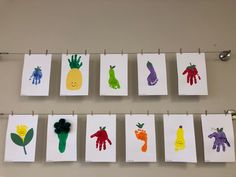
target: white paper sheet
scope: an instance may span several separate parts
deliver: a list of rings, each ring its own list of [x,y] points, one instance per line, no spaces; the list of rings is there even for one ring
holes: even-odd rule
[[[155,122],[154,116],[153,114],[147,115],[146,114],[140,115],[131,115],[127,114],[126,116],[125,114],[125,119],[126,141],[126,162],[156,162],[156,141]]]
[[[165,151],[165,161],[168,162],[197,162],[196,155],[196,150],[195,137],[194,128],[193,115],[180,115],[182,114],[174,115],[173,114],[169,115],[165,114],[164,116],[163,114],[164,120],[164,129]]]
[[[50,77],[51,63],[51,59],[52,55],[50,54],[34,54],[28,55],[30,54],[25,54],[23,70],[22,78],[21,91],[21,95],[24,96],[48,96],[49,94],[49,85]]]
[[[46,161],[50,162],[63,161],[77,161],[77,115],[49,115],[48,117],[47,138]],[[67,122],[71,124],[69,128],[70,128],[69,132],[67,134],[67,138],[64,139],[62,134],[67,132],[65,132],[64,128],[60,133],[56,133],[55,131],[57,127],[54,127],[55,123],[60,121],[60,119],[65,119],[65,123],[67,123]],[[65,148],[62,147],[64,142]],[[64,122],[63,125],[65,125]]]
[[[167,88],[167,84],[166,65],[165,54],[139,54],[137,55],[138,69],[138,85],[139,95],[167,95],[168,93]]]
[[[75,96],[84,95],[82,96],[88,95],[89,87],[89,54],[64,54],[62,55],[61,72],[61,76],[60,95],[63,96]]]
[[[177,53],[177,63],[178,77],[178,81],[179,95],[208,95],[207,78],[206,69],[205,54],[203,53],[181,53],[183,54]]]
[[[205,162],[235,162],[235,154],[234,135],[233,128],[232,119],[231,115],[219,114],[206,114],[208,115],[203,115],[201,116],[202,126],[204,145],[204,150]],[[225,146],[225,149],[223,149],[223,146]]]
[[[127,96],[128,94],[128,55],[126,54],[105,54],[107,55],[101,54],[100,67],[100,95],[103,96]]]
[[[9,115],[8,125],[6,135],[5,156],[5,161],[12,162],[33,162],[35,161],[35,157],[36,143],[37,133],[38,115]],[[16,142],[19,142],[20,140],[20,144],[16,144]]]
[[[112,115],[107,115],[103,114],[105,115],[87,115],[86,139],[86,151],[85,156],[86,162],[115,162],[116,160],[116,115],[110,114]]]

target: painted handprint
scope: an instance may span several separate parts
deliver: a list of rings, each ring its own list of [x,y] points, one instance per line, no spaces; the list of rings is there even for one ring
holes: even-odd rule
[[[90,136],[90,138],[97,137],[96,144],[96,148],[99,148],[99,151],[103,150],[101,149],[106,150],[106,141],[111,145],[112,143],[110,139],[109,140],[108,135],[105,129],[107,128],[105,127],[100,127],[100,128],[97,132]]]
[[[158,78],[157,78],[155,70],[151,62],[148,61],[146,65],[148,69],[150,72],[150,73],[147,78],[148,85],[151,86],[155,85],[158,81]]]
[[[201,78],[198,73],[198,71],[196,67],[196,65],[192,65],[190,62],[190,64],[185,70],[182,74],[184,75],[187,74],[187,83],[191,85],[196,84],[197,84],[197,77],[200,81],[201,79]]]
[[[109,80],[108,81],[110,88],[115,89],[120,89],[120,85],[118,80],[117,79],[115,75],[115,71],[114,70],[115,66],[111,66],[110,64],[109,75]]]
[[[135,130],[135,134],[137,139],[143,141],[144,143],[142,147],[141,146],[141,150],[142,152],[146,152],[147,150],[147,141],[148,137],[146,131],[147,130],[142,129],[144,125],[144,123],[140,124],[142,123],[138,123],[136,126],[138,127],[138,130]]]
[[[38,65],[35,69],[34,67],[34,71],[32,72],[32,76],[31,74],[29,81],[30,80],[33,78],[32,83],[33,85],[37,85],[41,83],[41,79],[43,75],[42,76],[42,71],[40,67]]]
[[[220,152],[220,147],[221,145],[224,152],[226,149],[225,144],[229,147],[230,147],[230,143],[229,143],[225,134],[223,130],[223,128],[217,128],[215,132],[214,132],[207,137],[212,138],[214,137],[215,138],[214,143],[212,149],[215,150],[215,148],[217,152]]]
[[[176,133],[175,149],[175,151],[184,150],[185,148],[185,144],[184,131],[182,125],[180,125]]]

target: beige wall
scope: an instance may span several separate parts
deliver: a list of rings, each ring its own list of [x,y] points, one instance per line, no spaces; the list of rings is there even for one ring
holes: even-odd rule
[[[232,55],[231,60],[227,62],[220,62],[217,58],[217,54],[207,54],[207,67],[209,95],[197,97],[177,96],[177,86],[176,63],[174,54],[167,54],[168,88],[169,96],[147,97],[137,97],[136,55],[129,55],[129,96],[120,98],[99,97],[99,55],[91,55],[90,86],[90,95],[86,97],[59,97],[60,71],[60,55],[53,55],[52,72],[50,86],[50,96],[45,98],[27,97],[20,97],[21,76],[23,61],[23,55],[8,55],[0,56],[0,112],[9,112],[13,109],[15,113],[29,113],[33,110],[37,113],[49,113],[52,109],[56,113],[68,113],[74,110],[78,112],[106,112],[110,111],[123,113],[131,111],[136,112],[164,112],[168,111],[173,112],[202,112],[206,109],[210,112],[221,112],[225,109],[236,108],[235,96],[236,86],[235,77],[236,25],[235,21],[236,13],[236,0],[230,0],[164,0],[87,0],[23,0],[19,1],[13,0],[0,0],[0,50],[14,52],[27,52],[29,48],[34,52],[43,52],[47,49],[51,52],[82,51],[86,49],[90,52],[102,52],[105,47],[108,52],[120,52],[122,48],[125,52],[154,51],[159,48],[163,51],[178,51],[180,47],[185,51],[196,51],[199,47],[203,50],[211,50],[232,49]],[[156,116],[158,163],[125,163],[125,149],[124,116],[119,116],[117,122],[117,163],[112,164],[102,163],[84,163],[85,139],[85,125],[86,121],[84,116],[80,117],[79,122],[78,163],[45,163],[46,121],[46,116],[40,116],[37,146],[36,163],[3,163],[7,120],[7,116],[1,116],[0,123],[0,176],[9,177],[50,177],[77,176],[90,177],[101,176],[106,177],[131,176],[129,177],[158,176],[165,177],[178,176],[185,177],[189,176],[194,177],[214,177],[223,176],[236,177],[236,163],[203,163],[203,149],[200,120],[197,114],[195,122],[198,160],[198,164],[170,163],[164,163],[163,131],[162,120],[160,116]]]

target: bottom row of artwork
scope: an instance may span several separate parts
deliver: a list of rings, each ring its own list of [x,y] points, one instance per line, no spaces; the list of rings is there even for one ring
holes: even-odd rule
[[[196,147],[193,114],[186,115],[182,114],[175,115],[171,114],[163,115],[164,131],[165,162],[197,162]],[[205,162],[235,162],[234,141],[234,135],[231,115],[219,114],[209,114],[207,115],[201,115],[202,127],[204,146]],[[143,114],[136,114],[129,115],[125,115],[126,162],[156,162],[157,158],[156,151],[158,151],[156,144],[155,115],[151,114],[147,115]],[[85,162],[116,162],[116,115],[112,114],[105,115],[87,115]],[[22,162],[31,162],[35,161],[36,140],[37,134],[38,115],[9,115],[8,126],[6,136],[5,157],[5,161]],[[63,161],[77,161],[77,115],[48,115],[46,157],[46,161],[50,162]]]

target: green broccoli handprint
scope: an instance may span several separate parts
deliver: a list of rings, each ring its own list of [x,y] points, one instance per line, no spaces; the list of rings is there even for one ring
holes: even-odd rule
[[[66,147],[66,143],[70,129],[71,125],[72,124],[68,122],[67,123],[65,119],[61,118],[59,121],[54,124],[55,132],[58,136],[59,142],[58,150],[59,148],[60,153],[63,153],[65,151]]]
[[[115,72],[114,70],[115,66],[111,66],[110,64],[109,75],[109,81],[108,79],[109,86],[113,89],[120,89],[120,85],[118,80],[116,79]]]

